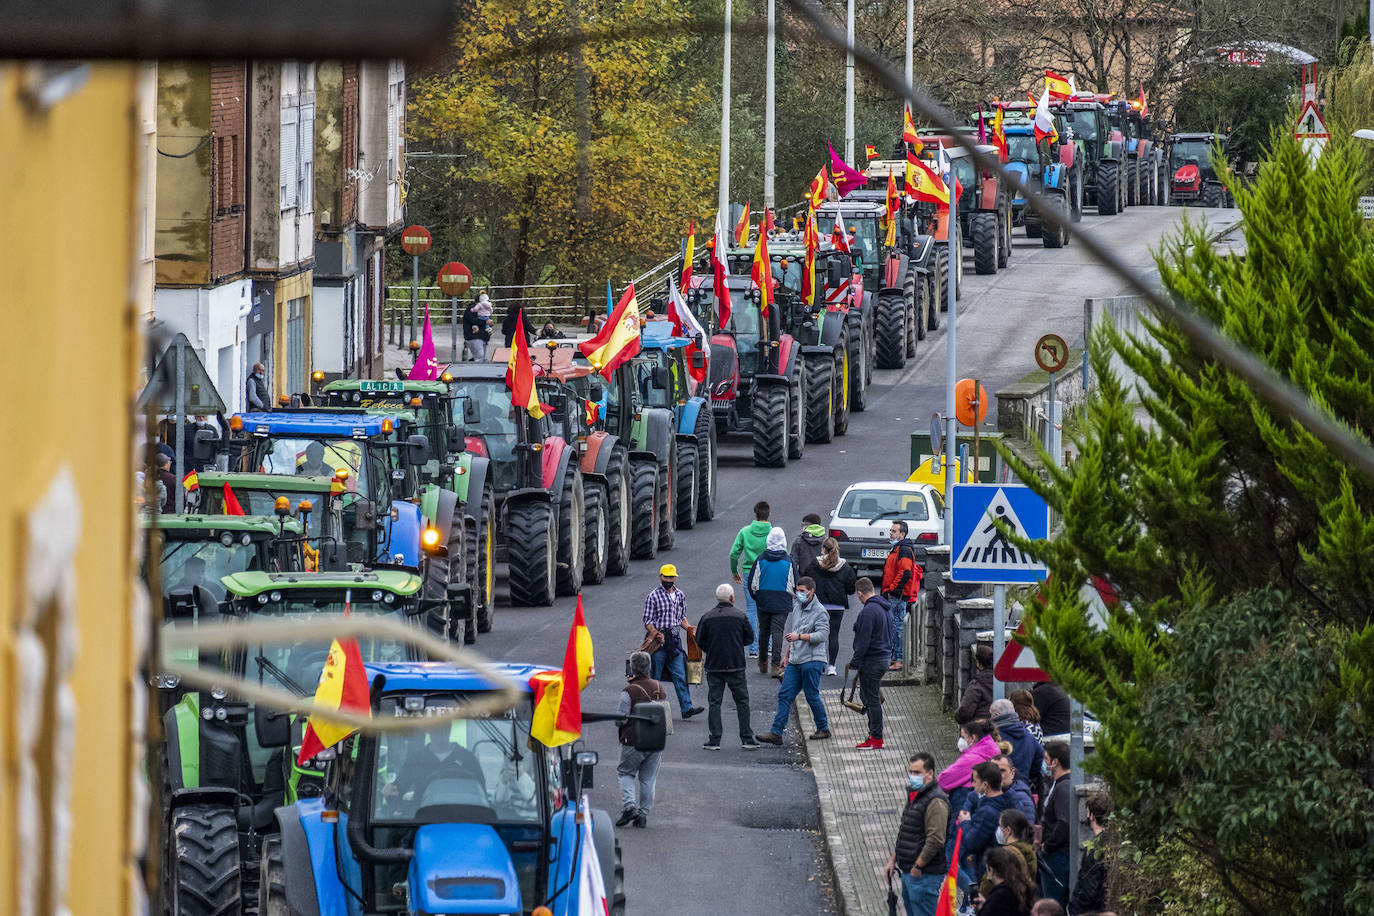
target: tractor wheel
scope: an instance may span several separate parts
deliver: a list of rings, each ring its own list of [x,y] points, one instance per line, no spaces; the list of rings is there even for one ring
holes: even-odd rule
[[[579,467],[570,466],[564,481],[559,500],[558,521],[558,541],[556,591],[557,595],[572,596],[582,590],[585,556],[584,531],[585,495],[583,478]]]
[[[715,427],[711,419],[709,403],[703,405],[698,413],[694,430],[698,443],[698,480],[697,521],[708,521],[714,518],[716,510],[715,503],[718,466],[718,456]]]
[[[629,571],[631,552],[631,535],[633,508],[628,454],[623,445],[617,445],[608,461],[606,473],[609,493],[607,508],[608,540],[607,545],[607,574],[614,576],[624,575]]]
[[[1037,222],[1032,222],[1028,220],[1025,224],[1025,233],[1027,238],[1034,239],[1041,238],[1043,230],[1041,224]]]
[[[847,359],[850,395],[849,408],[851,412],[863,412],[866,408],[868,383],[867,372],[867,350],[865,346],[862,319],[857,313],[851,313],[846,323],[846,345],[848,353]]]
[[[258,901],[258,916],[290,916],[290,911],[287,901],[285,888],[286,880],[284,864],[280,846],[281,840],[280,835],[269,835],[263,840]]]
[[[798,460],[803,457],[806,439],[806,428],[807,406],[810,394],[808,390],[804,364],[801,359],[796,359],[788,396],[790,420],[788,454],[790,460]]]
[[[835,417],[834,424],[834,436],[842,436],[847,433],[852,402],[852,390],[849,385],[848,352],[842,347],[837,347],[834,353],[832,377],[834,384]]]
[[[980,275],[991,275],[997,273],[997,266],[1000,230],[996,213],[986,212],[975,212],[970,215],[975,272]]]
[[[678,444],[674,441],[669,444],[668,463],[659,466],[658,485],[658,547],[660,551],[673,549],[675,541],[677,496],[675,490],[677,480],[676,471],[679,460]]]
[[[609,497],[605,483],[588,483],[584,478],[584,507],[585,515],[584,538],[585,551],[584,556],[583,585],[599,584],[604,581],[607,569],[609,529],[608,517]]]
[[[172,916],[237,916],[241,905],[242,869],[236,813],[233,808],[207,804],[192,804],[176,809],[172,816],[169,892]]]
[[[676,529],[690,529],[694,527],[697,519],[700,493],[698,467],[701,457],[698,445],[694,442],[690,444],[684,442],[678,444],[678,465],[676,469],[676,490],[675,495]]]
[[[528,500],[515,505],[507,513],[509,578],[512,604],[518,606],[550,606],[553,601],[557,576],[558,532],[553,505],[549,502]]]
[[[918,286],[914,268],[909,268],[903,283],[903,297],[905,305],[904,337],[905,353],[906,358],[913,358],[916,354],[918,337],[916,329],[917,317],[923,310],[923,304],[921,300],[922,289]]]
[[[865,338],[865,349],[864,372],[865,386],[872,387],[873,373],[876,361],[876,347],[875,320],[873,314],[876,304],[876,295],[869,301],[869,308],[861,313],[863,318]]]
[[[940,322],[940,313],[947,308],[946,284],[947,280],[947,262],[942,252],[937,247],[932,253],[932,271],[929,276],[929,280],[932,291],[931,301],[928,316],[928,330],[938,330]]]
[[[1071,205],[1070,220],[1075,223],[1080,222],[1083,215],[1082,208],[1083,200],[1081,172],[1076,165],[1074,170],[1070,175],[1070,186],[1069,190]]]
[[[752,421],[754,462],[756,466],[780,468],[786,466],[789,453],[789,428],[788,389],[779,384],[758,388],[753,399]]]
[[[496,517],[492,487],[487,483],[482,494],[478,531],[475,585],[473,598],[477,608],[477,629],[479,633],[490,632],[493,626],[496,611],[495,602],[495,573]]]
[[[917,311],[915,332],[918,342],[926,338],[930,325],[929,317],[931,310],[935,308],[934,289],[933,279],[929,273],[923,273],[918,279],[918,289],[919,303]]]
[[[631,515],[632,522],[630,544],[630,554],[635,559],[653,559],[658,553],[658,465],[654,460],[630,460]]]
[[[1007,267],[1012,253],[1012,230],[1010,213],[999,216],[999,224],[1001,232],[997,262],[999,269]]]
[[[905,336],[905,307],[902,299],[892,294],[879,294],[877,301],[876,327],[877,349],[877,367],[884,369],[900,369],[904,367],[906,359]]]
[[[1139,162],[1135,160],[1130,160],[1127,165],[1127,177],[1126,186],[1127,206],[1138,206],[1140,202],[1140,190],[1139,186],[1140,174]]]
[[[1057,225],[1052,227],[1047,223],[1041,238],[1045,248],[1061,248],[1067,239],[1067,233]],[[1045,202],[1047,206],[1052,212],[1054,216],[1062,220],[1064,216],[1064,201],[1062,196],[1054,195],[1047,198]]]
[[[614,876],[613,885],[610,890],[611,898],[609,902],[610,906],[610,916],[625,916],[627,899],[625,889],[623,857],[621,845],[618,837],[614,843]]]
[[[1221,185],[1214,183],[1210,183],[1205,186],[1202,197],[1204,207],[1211,208],[1218,208],[1222,206],[1222,201],[1223,193]]]
[[[811,396],[807,402],[806,437],[809,442],[818,443],[830,442],[834,438],[835,424],[834,370],[834,359],[828,355],[810,357],[806,359],[807,386]]]
[[[1106,162],[1099,164],[1097,188],[1097,202],[1099,215],[1108,216],[1116,214],[1118,210],[1118,164]]]

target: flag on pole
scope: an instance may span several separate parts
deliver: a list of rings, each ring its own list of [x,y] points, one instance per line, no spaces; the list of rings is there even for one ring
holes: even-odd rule
[[[439,379],[439,369],[428,309],[426,304],[424,316],[422,342],[415,362],[407,376],[409,380],[423,380],[430,381]]]
[[[1045,69],[1045,86],[1051,100],[1066,100],[1071,97],[1073,90],[1070,80],[1054,71]]]
[[[1006,161],[1008,157],[1008,149],[1004,126],[1004,110],[999,106],[994,116],[991,134],[991,142],[999,150],[999,157],[1002,161]]]
[[[199,488],[198,477],[198,473],[193,470],[186,473],[182,479],[182,486],[188,493]]]
[[[978,143],[982,145],[987,143],[987,131],[982,107],[980,106],[978,112]]]
[[[1047,137],[1053,142],[1058,140],[1058,136],[1049,107],[1050,94],[1048,88],[1043,90],[1034,115],[1033,130],[1037,144]]]
[[[833,146],[828,143],[830,159],[830,178],[841,200],[854,190],[863,187],[866,182],[866,176],[861,172],[852,168],[834,151]]]
[[[751,278],[761,292],[759,301],[762,318],[767,319],[770,304],[773,298],[773,280],[771,262],[768,250],[766,233],[760,232],[756,245],[751,271]]]
[[[906,195],[918,201],[933,203],[946,208],[950,205],[948,190],[943,180],[922,160],[908,153],[906,176]]]
[[[736,225],[734,232],[734,239],[737,246],[743,246],[747,240],[749,232],[750,220],[750,201],[746,201],[740,218]]]
[[[943,143],[939,148],[938,155],[941,182],[947,187],[953,185],[956,200],[962,198],[963,188],[962,184],[954,174],[952,161],[948,155]]]
[[[808,208],[803,233],[805,251],[802,278],[802,298],[805,305],[814,306],[816,299],[816,256],[819,249],[819,233],[814,209]]]
[[[731,312],[730,297],[726,279],[727,273],[724,262],[725,258],[725,242],[726,236],[722,214],[718,212],[716,218],[715,232],[710,247],[710,257],[713,274],[713,285],[717,303],[717,327],[724,329],[729,323]]]
[[[594,675],[593,645],[583,614],[581,595],[579,594],[561,671],[542,671],[529,679],[534,698],[534,709],[530,727],[530,736],[550,748],[569,743],[581,736],[581,715],[580,692]]]
[[[962,836],[962,827],[958,827],[953,852],[947,875],[942,883],[935,911],[935,916],[955,916],[958,912],[957,890],[958,874],[959,852]]]
[[[614,311],[598,333],[592,338],[579,344],[578,348],[592,364],[593,368],[609,381],[611,372],[638,353],[640,349],[640,315],[632,281]]]
[[[879,154],[876,148],[870,144],[865,144],[865,154],[867,159],[872,159],[877,158]]]
[[[228,482],[223,483],[224,507],[224,514],[242,516],[246,514],[233,491]]]
[[[361,713],[370,716],[369,685],[357,638],[333,639],[318,683],[314,698],[314,704],[336,710]],[[302,765],[322,751],[332,747],[356,730],[353,726],[330,720],[324,714],[312,713],[307,720],[296,765]],[[351,590],[345,594],[345,615],[350,612]]]
[[[680,280],[679,289],[684,295],[689,288],[692,273],[695,243],[695,231],[694,218],[689,222],[689,234],[687,238],[684,255],[684,264]]]
[[[890,248],[896,245],[896,217],[900,204],[894,173],[889,173],[885,204],[885,220],[887,231],[885,246]]]
[[[912,153],[918,155],[924,150],[924,145],[919,138],[912,117],[910,106],[906,105],[904,109],[904,120],[902,136],[902,143],[910,144]]]
[[[524,322],[523,309],[521,309],[518,318],[517,328],[508,358],[508,367],[504,382],[512,394],[512,405],[517,408],[524,409],[535,419],[541,418],[552,412],[552,407],[540,402],[526,335],[520,332]]]
[[[829,184],[826,169],[823,165],[809,186],[805,199],[806,204],[812,209],[818,209],[825,200]]]
[[[1138,104],[1139,109],[1142,115],[1148,114],[1148,108],[1142,82],[1140,85]]]
[[[687,338],[692,341],[685,349],[688,374],[699,384],[705,381],[707,371],[704,363],[699,369],[693,366],[693,357],[700,349],[706,338],[706,333],[694,313],[689,309],[681,292],[669,283],[669,317],[673,324],[675,335]]]
[[[576,912],[588,916],[609,916],[609,906],[601,866],[595,844],[592,820],[594,814],[589,800],[585,794],[581,800],[581,816],[583,820],[578,880],[578,906]]]
[[[611,282],[608,278],[607,282],[606,299],[606,315],[609,316],[614,308],[614,297]]]
[[[843,224],[839,210],[837,209],[830,239],[834,248],[845,253],[852,253],[851,248],[851,238]]]

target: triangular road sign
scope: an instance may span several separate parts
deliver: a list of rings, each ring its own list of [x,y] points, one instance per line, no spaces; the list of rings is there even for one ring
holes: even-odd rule
[[[1031,649],[1014,640],[1007,643],[1002,654],[994,663],[994,675],[997,680],[1004,682],[1048,682],[1051,678],[1039,667]],[[1025,634],[1025,625],[1024,620],[1015,632],[1021,635]]]
[[[982,524],[976,526],[957,554],[956,561],[965,570],[1002,570],[1019,567],[1028,569],[1041,568],[1040,564],[1011,543],[995,524],[994,519],[1006,522],[1019,537],[1027,537],[1027,532],[1003,490],[999,488],[987,506],[987,512]]]
[[[184,415],[210,415],[226,413],[226,408],[197,353],[184,334],[178,333],[156,362],[147,385],[137,401],[136,408],[141,411],[151,410],[161,414],[174,414],[177,409],[177,351],[182,352],[181,383],[183,401],[181,408]]]
[[[1327,126],[1321,113],[1313,100],[1309,99],[1304,104],[1297,122],[1294,133],[1296,139],[1329,139],[1330,135]]]

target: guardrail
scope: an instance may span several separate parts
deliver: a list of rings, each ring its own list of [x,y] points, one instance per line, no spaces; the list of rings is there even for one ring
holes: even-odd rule
[[[542,284],[522,286],[484,286],[493,306],[493,320],[498,326],[512,308],[524,308],[528,319],[537,325],[551,320],[560,325],[577,326],[586,312],[584,297],[576,284]],[[419,286],[416,313],[416,328],[411,332],[411,287],[407,285],[389,286],[384,308],[384,320],[388,329],[388,343],[403,346],[418,336],[425,308],[429,307],[431,325],[447,327],[459,319],[472,302],[471,296],[457,298],[456,307],[452,298],[444,295],[438,286]]]

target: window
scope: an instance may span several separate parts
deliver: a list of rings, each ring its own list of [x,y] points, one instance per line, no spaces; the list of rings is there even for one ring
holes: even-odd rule
[[[313,211],[313,159],[314,105],[303,105],[300,110],[299,123],[299,146],[298,205],[303,214]]]
[[[298,199],[298,177],[297,154],[299,143],[299,109],[294,107],[282,109],[281,130],[280,197],[280,209],[285,210],[296,206]]]

